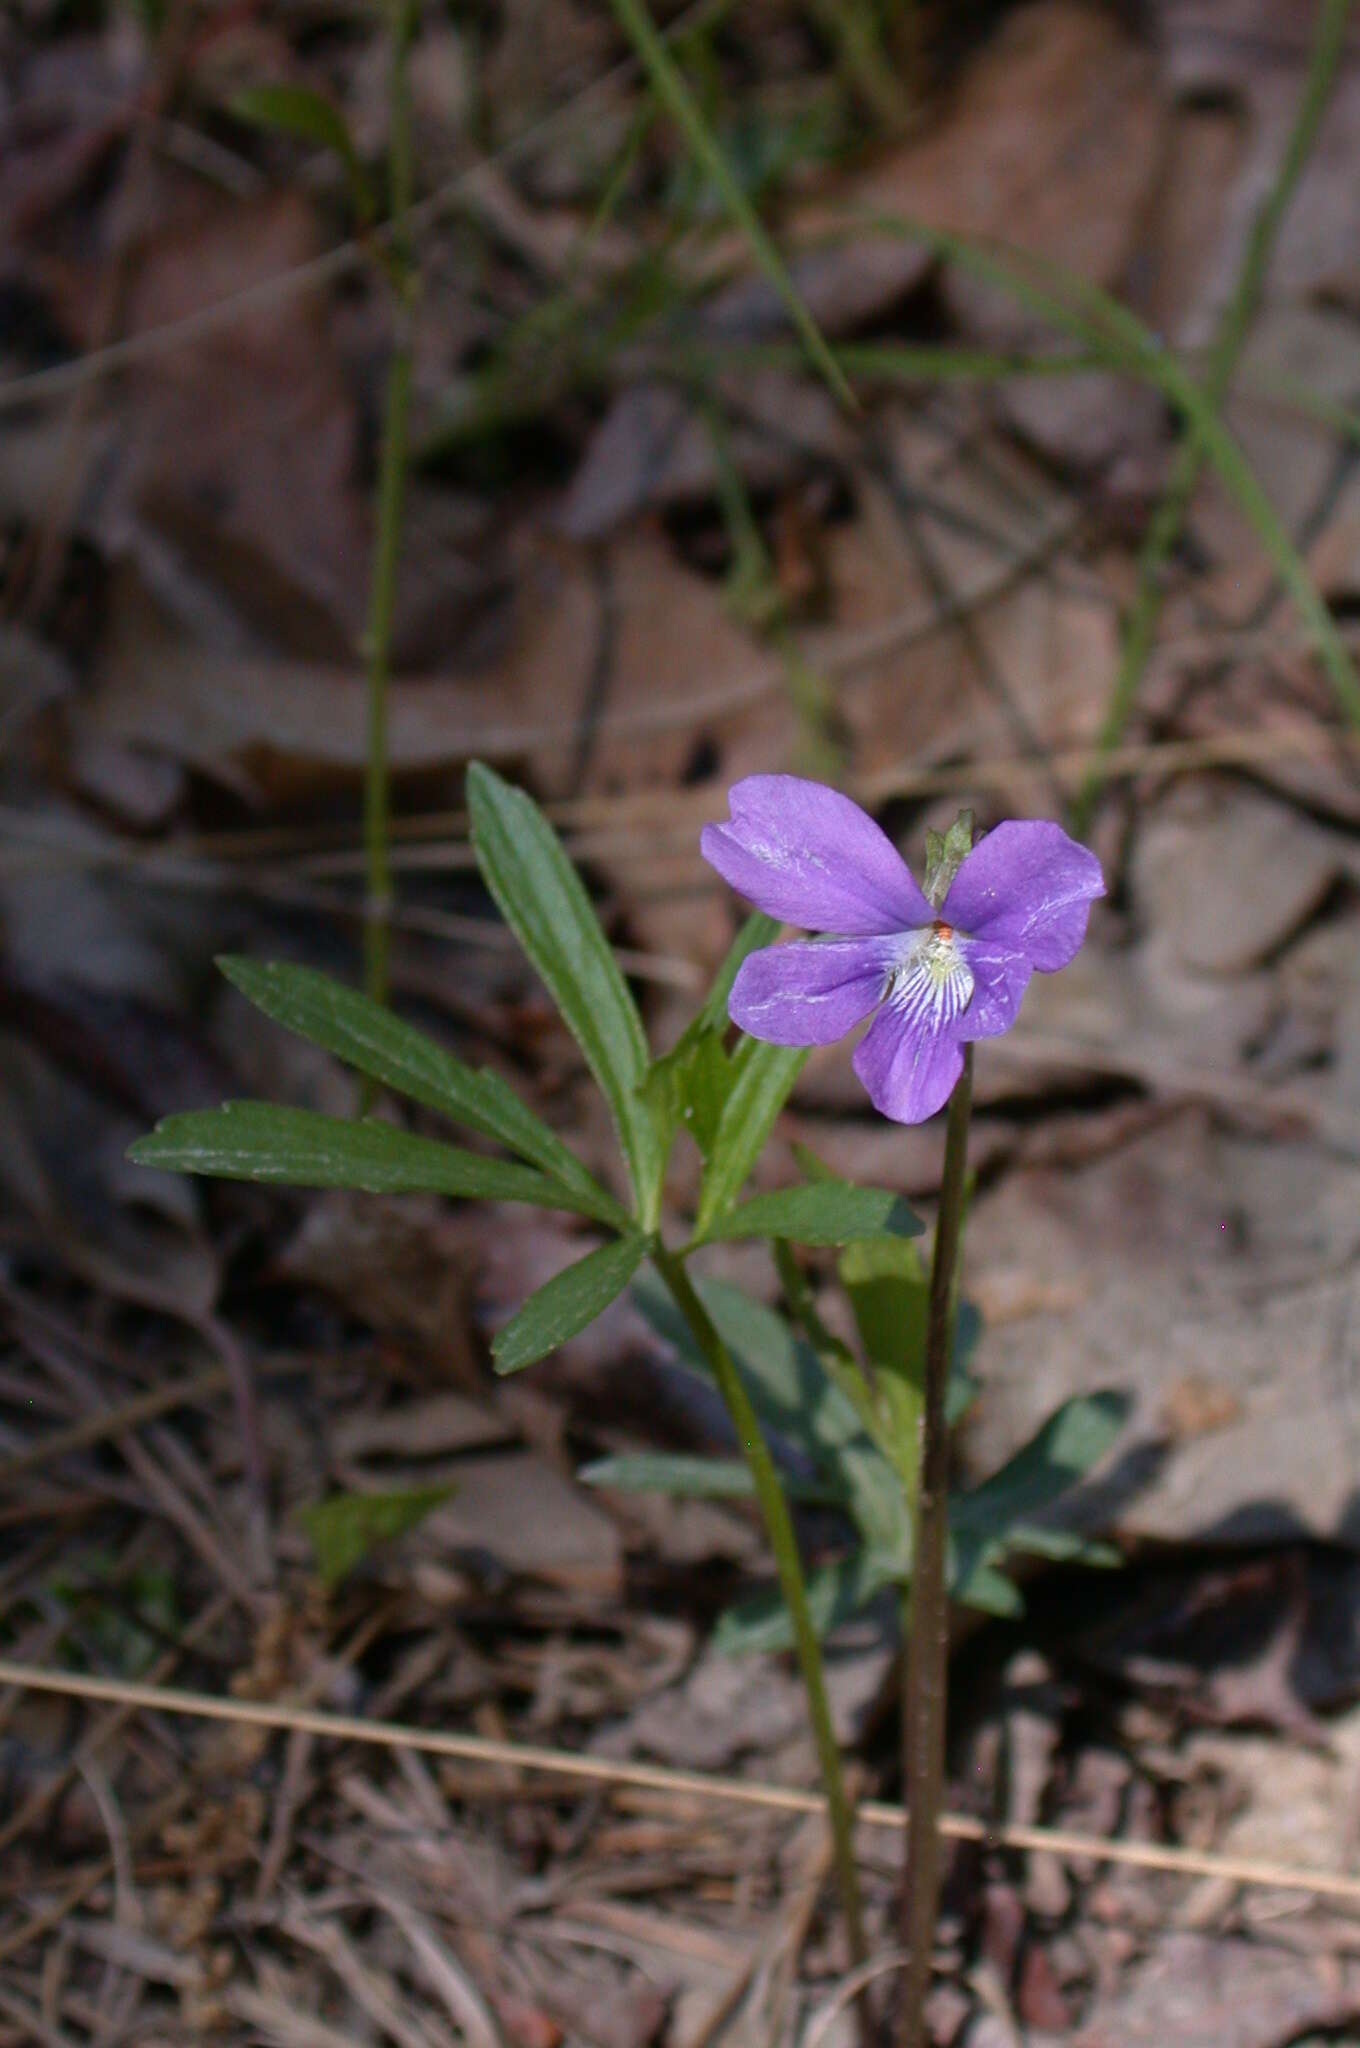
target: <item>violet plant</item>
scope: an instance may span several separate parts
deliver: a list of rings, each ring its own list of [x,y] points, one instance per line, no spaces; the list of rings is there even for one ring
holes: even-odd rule
[[[930,836],[923,889],[877,824],[841,792],[790,776],[752,776],[732,787],[729,821],[704,828],[702,852],[731,885],[766,914],[827,936],[752,952],[733,981],[729,1009],[740,1028],[770,1043],[805,1046],[833,1042],[875,1012],[853,1063],[876,1109],[898,1122],[918,1123],[948,1104],[943,1173],[931,1268],[920,1388],[896,1418],[895,1458],[914,1505],[903,1703],[903,1778],[909,1807],[903,1895],[904,1974],[900,2036],[906,2048],[922,2044],[939,1886],[939,1821],[944,1785],[949,1543],[947,1402],[965,1193],[973,1043],[1011,1028],[1031,974],[1068,965],[1085,938],[1091,902],[1105,892],[1097,858],[1050,821],[1007,821],[975,844],[973,815],[964,810],[947,833]]]
[[[239,1102],[168,1118],[131,1150],[145,1166],[246,1180],[527,1203],[580,1215],[604,1239],[529,1297],[492,1340],[499,1373],[528,1367],[585,1327],[636,1279],[643,1307],[720,1392],[742,1461],[690,1473],[690,1489],[752,1494],[771,1542],[781,1602],[727,1623],[727,1646],[792,1643],[807,1697],[852,1955],[865,1953],[849,1805],[828,1704],[820,1636],[884,1583],[910,1588],[906,1761],[912,1811],[908,1858],[911,1947],[927,1974],[936,1882],[933,1849],[942,1782],[948,1516],[945,1485],[950,1354],[960,1371],[976,1319],[955,1313],[972,1041],[1010,1025],[1032,968],[1051,971],[1075,953],[1101,879],[1095,860],[1052,824],[1003,824],[971,851],[971,820],[931,839],[924,892],[876,825],[843,795],[791,777],[755,777],[733,788],[731,821],[705,829],[704,853],[755,905],[701,1010],[669,1053],[651,1056],[636,1006],[580,879],[537,805],[486,767],[474,763],[467,784],[473,850],[489,891],[557,1005],[609,1105],[628,1180],[626,1199],[609,1190],[495,1071],[474,1069],[371,999],[300,965],[223,959],[222,971],[258,1008],[379,1084],[450,1120],[495,1150],[451,1145],[368,1114],[351,1120],[269,1103]],[[811,1047],[839,1036],[877,1008],[855,1063],[877,1107],[900,1120],[921,1120],[950,1100],[944,1186],[929,1277],[910,1240],[923,1226],[896,1192],[843,1181],[805,1155],[801,1183],[744,1197],[744,1188]],[[1042,1512],[1107,1447],[1116,1409],[1100,1397],[1062,1410],[999,1474],[955,1503],[952,1525],[956,1595],[997,1610],[1014,1603],[998,1564],[1011,1551],[1072,1551]],[[784,1289],[785,1315],[689,1271],[692,1257],[714,1241],[768,1240]],[[788,1497],[809,1490],[844,1507],[860,1541],[849,1567],[805,1578]],[[793,1245],[836,1247],[864,1358],[827,1330]],[[704,1161],[694,1216],[679,1237],[662,1232],[663,1184],[679,1131],[691,1136]],[[595,1468],[615,1484],[677,1483],[674,1461]],[[775,1453],[792,1445],[810,1460],[811,1479],[783,1484]],[[834,936],[772,947],[779,921],[794,921]]]

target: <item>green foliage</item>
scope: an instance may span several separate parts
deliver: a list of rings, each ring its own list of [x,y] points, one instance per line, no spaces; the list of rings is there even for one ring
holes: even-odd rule
[[[823,1326],[789,1253],[781,1249],[780,1268],[804,1337],[779,1313],[723,1282],[697,1283],[703,1305],[728,1346],[759,1418],[799,1461],[799,1475],[785,1484],[793,1497],[839,1505],[856,1534],[853,1551],[808,1577],[809,1606],[822,1633],[849,1619],[885,1587],[907,1583],[911,1570],[910,1474],[897,1449],[896,1429],[912,1419],[923,1372],[927,1278],[914,1244],[881,1237],[850,1246],[839,1265],[864,1352],[864,1361]],[[1128,1410],[1124,1397],[1106,1392],[1069,1400],[1000,1470],[976,1488],[951,1497],[951,1590],[956,1601],[992,1614],[1021,1613],[1021,1593],[999,1567],[1016,1554],[1089,1564],[1117,1563],[1119,1554],[1047,1521],[1066,1494],[1109,1452]],[[729,1458],[649,1455],[600,1460],[581,1475],[594,1483],[694,1497],[743,1497],[751,1487]],[[714,1639],[728,1651],[790,1647],[792,1632],[778,1592],[772,1588],[726,1613]],[[710,1377],[693,1335],[655,1283],[643,1279],[634,1290],[638,1306],[688,1370]],[[950,1419],[963,1412],[974,1392],[963,1369],[978,1327],[976,1312],[964,1303],[956,1334]]]
[[[750,1172],[809,1055],[804,1048],[778,1046],[743,1037],[733,1055],[734,1077],[719,1114],[700,1191],[694,1235],[697,1242],[712,1234],[712,1226],[731,1205]]]
[[[758,1237],[786,1238],[808,1245],[841,1245],[886,1233],[911,1237],[924,1227],[905,1201],[891,1190],[864,1187],[842,1181],[823,1180],[760,1194],[718,1216],[709,1227],[707,1237],[718,1240]]]
[[[320,1045],[363,1074],[516,1153],[595,1205],[584,1212],[625,1224],[627,1216],[548,1126],[532,1113],[500,1076],[488,1070],[475,1071],[385,1007],[323,975],[299,965],[225,956],[218,960],[219,969],[251,1002],[284,1027]]]
[[[356,217],[362,226],[371,222],[377,210],[373,190],[358,155],[343,116],[332,100],[310,87],[283,83],[259,85],[242,90],[231,101],[231,111],[241,120],[330,150],[340,162]]]
[[[555,1276],[530,1297],[493,1340],[493,1356],[497,1373],[508,1374],[538,1361],[589,1324],[624,1290],[648,1250],[647,1241],[640,1236],[625,1236],[596,1249]]]
[[[653,1115],[644,1095],[649,1055],[638,1012],[584,888],[547,820],[530,798],[479,763],[468,770],[467,791],[474,851],[488,889],[552,996],[611,1107],[644,1227],[655,1227],[664,1159]]]
[[[320,1579],[327,1588],[336,1586],[381,1543],[392,1541],[414,1529],[431,1512],[452,1497],[457,1488],[450,1484],[364,1493],[341,1493],[300,1509],[297,1518],[311,1543]]]
[[[392,1124],[369,1119],[351,1121],[308,1110],[252,1101],[237,1101],[215,1110],[173,1115],[131,1146],[129,1156],[139,1164],[195,1174],[313,1187],[346,1187],[377,1193],[428,1191],[458,1197],[520,1202],[596,1216],[600,1205],[591,1195],[566,1186],[529,1166],[486,1156],[420,1136]]]
[[[749,1468],[741,1460],[659,1453],[638,1453],[602,1458],[583,1468],[578,1476],[587,1483],[626,1492],[650,1491],[691,1498],[752,1498],[755,1488]]]
[[[836,395],[853,410],[854,401],[843,373],[801,297],[739,178],[735,175],[683,75],[656,28],[644,0],[611,0],[614,11],[648,76],[654,92],[680,128],[698,164],[712,182],[751,249],[753,257],[785,307],[813,362]]]
[[[889,1575],[863,1551],[817,1568],[807,1575],[808,1607],[819,1635],[824,1638],[855,1617],[891,1580]],[[788,1650],[791,1638],[787,1616],[777,1588],[772,1586],[734,1605],[719,1618],[713,1637],[715,1647],[729,1656]]]
[[[723,1281],[700,1279],[694,1281],[696,1294],[732,1356],[759,1418],[812,1462],[861,1436],[861,1424],[853,1406],[822,1370],[815,1353],[782,1316],[737,1287]],[[713,1376],[694,1335],[659,1282],[649,1273],[634,1288],[634,1301],[655,1332],[673,1348],[681,1365],[709,1381]]]

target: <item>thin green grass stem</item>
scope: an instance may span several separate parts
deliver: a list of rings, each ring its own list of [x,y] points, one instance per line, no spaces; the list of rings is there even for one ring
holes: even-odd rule
[[[653,1262],[712,1372],[732,1422],[750,1474],[773,1553],[780,1588],[789,1616],[828,1808],[834,1858],[853,1966],[862,1963],[866,1956],[854,1842],[854,1821],[831,1717],[822,1652],[808,1606],[803,1569],[786,1497],[755,1411],[735,1363],[678,1257],[659,1246],[653,1253]]]
[[[939,1821],[944,1792],[949,1614],[947,1587],[948,1511],[948,1438],[946,1408],[965,1189],[972,1078],[971,1044],[948,1108],[943,1177],[930,1280],[911,1580],[903,1601],[907,1664],[902,1729],[904,1796],[908,1806],[903,1895],[903,1936],[907,1957],[902,1988],[898,2040],[901,2048],[926,2048],[925,2003],[929,1987],[939,1889]]]
[[[1202,385],[1204,404],[1217,416],[1227,395],[1259,300],[1284,213],[1309,155],[1338,72],[1352,0],[1320,0],[1315,39],[1300,101],[1276,178],[1254,220],[1233,294],[1224,310]],[[1134,707],[1154,638],[1163,600],[1165,572],[1178,541],[1208,453],[1203,436],[1188,420],[1167,487],[1140,553],[1135,596],[1125,623],[1119,668],[1096,744],[1097,760],[1082,785],[1073,808],[1073,830],[1084,835],[1102,782],[1103,759],[1119,744]]]
[[[701,168],[707,173],[748,244],[756,262],[785,307],[812,360],[837,398],[852,413],[860,408],[832,352],[794,284],[786,266],[750,200],[729,165],[681,71],[642,0],[610,0],[613,10],[647,75],[654,92],[680,128]]]

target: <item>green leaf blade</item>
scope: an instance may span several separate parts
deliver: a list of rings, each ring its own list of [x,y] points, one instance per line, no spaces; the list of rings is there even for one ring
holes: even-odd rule
[[[956,1496],[951,1507],[951,1523],[961,1532],[973,1532],[990,1542],[1003,1542],[1011,1528],[1049,1510],[1105,1457],[1116,1441],[1130,1408],[1128,1397],[1112,1390],[1073,1397],[1061,1405],[1023,1446],[996,1472],[972,1490]]]
[[[372,1079],[512,1150],[592,1203],[581,1211],[606,1221],[623,1222],[626,1213],[594,1180],[579,1160],[494,1071],[475,1071],[422,1032],[358,992],[314,970],[290,963],[224,956],[217,961],[221,972],[248,1000],[281,1026],[319,1045]]]
[[[134,1163],[177,1172],[304,1187],[344,1187],[372,1193],[428,1192],[456,1197],[527,1203],[583,1213],[577,1194],[526,1165],[489,1157],[427,1139],[378,1120],[351,1120],[264,1102],[239,1101],[217,1109],[171,1116],[128,1149]]]
[[[840,1246],[861,1239],[883,1236],[915,1236],[924,1227],[903,1199],[893,1191],[838,1181],[819,1181],[755,1196],[716,1218],[706,1233],[713,1241],[760,1236],[786,1238],[803,1244]]]
[[[492,1343],[493,1361],[498,1374],[508,1374],[536,1362],[591,1323],[625,1288],[647,1251],[646,1239],[626,1236],[598,1248],[560,1272],[528,1298],[519,1311],[497,1333]]]
[[[299,1509],[297,1519],[310,1541],[322,1584],[329,1589],[337,1585],[379,1545],[408,1533],[457,1492],[452,1483],[368,1493],[343,1493]]]
[[[662,1150],[643,1091],[650,1059],[638,1012],[582,882],[536,803],[480,763],[468,769],[467,790],[474,851],[485,881],[504,918],[544,982],[610,1104],[641,1214],[648,1224],[654,1222],[663,1165]]]
[[[251,124],[329,149],[340,161],[356,214],[363,224],[373,219],[376,209],[372,190],[343,116],[332,100],[312,88],[286,83],[265,83],[238,91],[231,101],[231,112]]]
[[[606,1457],[584,1467],[578,1475],[585,1483],[624,1492],[658,1492],[680,1498],[718,1499],[751,1497],[755,1489],[749,1469],[742,1460],[679,1454],[637,1453]]]
[[[737,1077],[724,1103],[701,1188],[695,1224],[696,1242],[710,1235],[717,1218],[729,1208],[749,1174],[808,1057],[807,1048],[778,1046],[744,1038],[733,1056],[739,1066]]]

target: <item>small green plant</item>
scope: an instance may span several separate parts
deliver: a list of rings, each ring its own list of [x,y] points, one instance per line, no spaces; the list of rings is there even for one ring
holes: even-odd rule
[[[471,767],[467,789],[474,852],[488,890],[561,1012],[610,1108],[628,1188],[608,1189],[494,1071],[475,1070],[369,998],[301,966],[225,958],[222,971],[264,1013],[340,1057],[367,1079],[444,1116],[481,1145],[448,1144],[371,1115],[352,1120],[256,1101],[172,1117],[131,1149],[143,1165],[255,1181],[519,1202],[580,1215],[600,1240],[524,1302],[492,1339],[497,1372],[527,1368],[585,1327],[630,1285],[681,1357],[719,1389],[741,1460],[613,1459],[591,1473],[598,1482],[753,1497],[770,1538],[779,1596],[725,1616],[719,1638],[728,1648],[793,1645],[825,1787],[851,1951],[864,1954],[851,1813],[832,1727],[821,1650],[824,1634],[885,1586],[902,1592],[909,1657],[904,1752],[911,1795],[908,1925],[913,1958],[905,2039],[918,2040],[934,1915],[934,1854],[942,1790],[947,1594],[993,1611],[1016,1612],[1019,1597],[999,1567],[1014,1553],[1097,1557],[1044,1515],[1108,1448],[1123,1411],[1113,1395],[1067,1403],[1000,1472],[947,1507],[948,1424],[971,1396],[964,1369],[978,1323],[957,1289],[972,1042],[1010,1028],[1031,973],[1061,968],[1083,942],[1090,901],[1104,891],[1098,863],[1053,823],[1003,823],[974,847],[971,814],[928,840],[924,890],[871,819],[838,792],[791,776],[752,777],[731,790],[731,820],[704,830],[703,853],[756,905],[698,1014],[668,1053],[652,1056],[638,1010],[580,879],[536,804],[484,766]],[[744,1190],[812,1044],[829,1043],[873,1012],[853,1062],[877,1110],[896,1121],[920,1122],[949,1103],[942,1197],[929,1273],[911,1243],[923,1225],[896,1191],[842,1180],[804,1151],[795,1184],[749,1195]],[[321,1504],[309,1525],[323,1575],[339,1578],[375,1540],[410,1526],[433,1502],[381,1496]],[[782,1284],[786,1314],[689,1271],[705,1245],[765,1240]],[[788,1500],[800,1495],[842,1508],[856,1539],[849,1556],[806,1579]],[[828,1330],[793,1246],[836,1248],[860,1348]],[[670,1155],[684,1130],[703,1159],[695,1211],[682,1231],[663,1230],[663,1192]],[[782,919],[843,935],[771,946]],[[780,1444],[803,1461],[786,1485],[775,1454]]]

